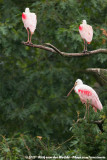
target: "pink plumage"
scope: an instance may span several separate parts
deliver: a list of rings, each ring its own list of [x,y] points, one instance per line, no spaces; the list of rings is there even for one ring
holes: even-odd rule
[[[35,13],[31,13],[28,7],[27,9],[26,7],[25,12],[22,13],[22,20],[24,24],[24,26],[27,30],[28,34],[28,39],[27,43],[31,43],[32,33],[33,35],[36,28],[37,22],[37,17]],[[29,31],[30,29],[31,36],[30,37],[30,41],[29,38]]]
[[[79,32],[81,36],[81,37],[84,41],[84,46],[85,44],[84,49],[84,51],[87,51],[87,47],[85,43],[85,40],[89,45],[91,43],[93,36],[93,30],[92,26],[88,25],[86,21],[87,20],[83,20],[83,22],[84,23],[80,24],[79,28]]]
[[[97,94],[94,89],[87,85],[83,84],[83,83],[79,78],[75,83],[75,87],[74,88],[75,92],[79,95],[81,102],[87,104],[88,102],[91,106],[92,105],[93,108],[96,113],[97,111],[97,109],[101,111],[103,108],[102,104],[101,103]]]

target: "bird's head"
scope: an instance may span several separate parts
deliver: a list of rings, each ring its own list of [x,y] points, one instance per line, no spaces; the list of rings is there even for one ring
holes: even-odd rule
[[[81,79],[77,79],[74,86],[80,85],[83,84],[82,80]]]
[[[86,20],[82,20],[83,25],[84,24],[87,24],[87,21]]]
[[[74,88],[75,90],[75,86],[83,84],[82,80],[78,79],[77,79],[74,85],[74,86],[67,95],[67,97],[70,95],[73,90]]]
[[[25,11],[27,13],[31,12],[30,11],[29,8],[26,8]]]

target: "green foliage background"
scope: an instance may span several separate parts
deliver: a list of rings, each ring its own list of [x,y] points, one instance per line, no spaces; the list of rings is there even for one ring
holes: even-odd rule
[[[85,69],[90,67],[97,68],[107,68],[107,56],[101,53],[96,55],[78,58],[67,58],[53,53],[38,49],[28,47],[21,44],[21,42],[27,40],[27,33],[22,23],[21,16],[26,7],[29,7],[31,11],[37,13],[37,28],[32,38],[32,42],[36,44],[51,43],[62,51],[74,53],[83,51],[83,42],[78,32],[79,25],[83,19],[87,20],[88,24],[92,25],[94,30],[94,36],[91,45],[88,45],[88,50],[92,50],[100,48],[107,48],[107,37],[102,34],[101,28],[107,30],[107,0],[92,0],[88,1],[84,0],[25,0],[21,1],[11,0],[0,0],[0,159],[9,159],[13,160],[16,159],[25,159],[25,156],[35,156],[39,155],[50,156],[96,156],[103,156],[107,157],[107,118],[104,122],[103,126],[104,132],[102,133],[96,124],[89,123],[92,120],[97,120],[106,118],[107,114],[107,86],[100,85],[96,88],[97,79],[91,74],[86,74]],[[80,123],[76,123],[78,116],[83,117],[85,110],[85,106],[80,101],[78,96],[73,92],[68,99],[65,97],[77,78],[82,79],[87,84],[96,89],[104,108],[101,112],[94,113],[92,107],[90,107],[90,113],[89,122],[85,119]],[[42,136],[42,140],[41,140],[36,136]]]

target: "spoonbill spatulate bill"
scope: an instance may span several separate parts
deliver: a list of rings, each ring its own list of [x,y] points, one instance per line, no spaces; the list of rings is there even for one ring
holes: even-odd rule
[[[26,28],[28,35],[28,39],[26,43],[31,43],[31,41],[32,35],[33,35],[36,28],[37,22],[37,17],[35,13],[31,13],[28,7],[27,9],[26,7],[25,12],[22,13],[22,20],[24,24],[25,29]]]
[[[80,24],[79,28],[79,32],[81,36],[82,40],[83,38],[84,44],[84,52],[83,50],[84,53],[87,52],[87,43],[90,44],[92,40],[93,36],[93,30],[92,26],[88,25],[85,19],[84,21],[83,19],[82,24]]]
[[[84,118],[86,117],[87,111],[87,107],[88,109],[88,114],[89,112],[89,105],[91,105],[96,113],[97,111],[97,109],[101,111],[103,108],[103,107],[95,90],[89,86],[84,84],[83,84],[82,80],[78,79],[77,79],[74,85],[74,86],[70,91],[67,96],[69,96],[73,89],[74,89],[74,90],[79,96],[82,103],[85,103],[86,107],[86,110]]]

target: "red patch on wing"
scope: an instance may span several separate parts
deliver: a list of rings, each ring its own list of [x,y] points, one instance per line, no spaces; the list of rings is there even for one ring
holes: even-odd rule
[[[78,92],[79,92],[85,95],[90,96],[92,95],[91,91],[79,89]]]
[[[92,42],[87,42],[89,44]]]
[[[81,26],[79,26],[79,30],[82,30],[84,28]]]
[[[22,18],[25,19],[26,19],[26,16],[23,12],[22,14]]]

